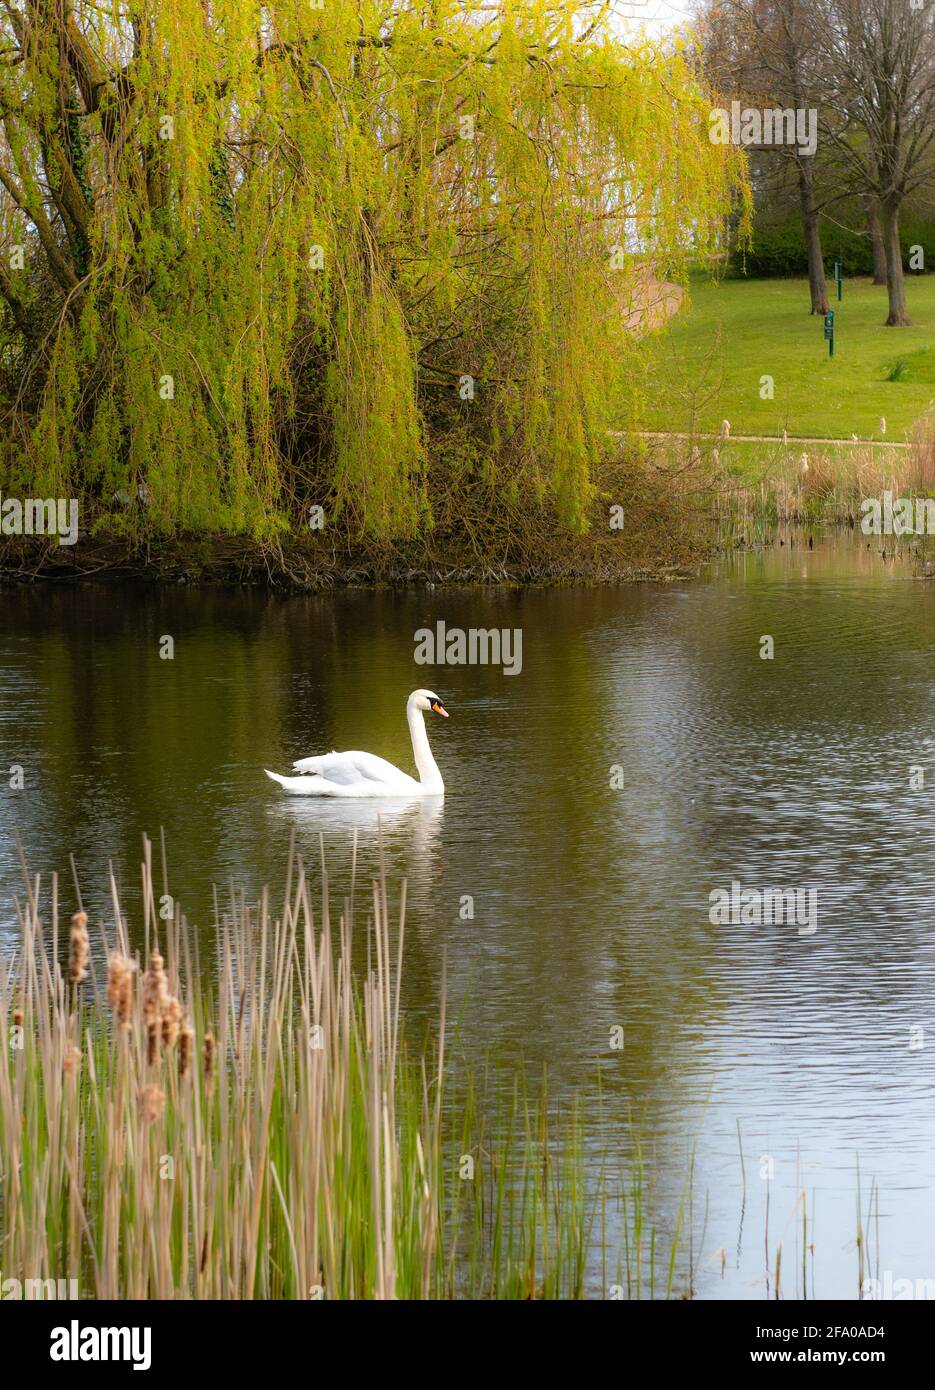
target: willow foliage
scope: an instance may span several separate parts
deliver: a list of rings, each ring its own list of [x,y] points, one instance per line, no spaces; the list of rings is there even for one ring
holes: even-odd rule
[[[609,4],[538,0],[273,0],[135,0],[124,8],[78,0],[9,0],[0,19],[0,295],[5,306],[0,341],[6,420],[5,483],[38,494],[92,498],[108,526],[121,518],[161,530],[274,531],[317,503],[354,530],[381,537],[410,536],[429,526],[450,465],[480,489],[553,505],[563,525],[583,529],[608,422],[637,346],[625,335],[621,306],[640,264],[677,275],[688,256],[713,250],[743,170],[734,153],[707,139],[708,96],[678,48],[620,41]]]

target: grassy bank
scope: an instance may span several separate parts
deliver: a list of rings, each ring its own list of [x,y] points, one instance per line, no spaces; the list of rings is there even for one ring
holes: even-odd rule
[[[935,276],[912,276],[906,289],[913,326],[903,329],[885,328],[886,292],[866,279],[845,280],[843,301],[838,305],[831,282],[829,292],[836,319],[835,357],[829,358],[820,318],[808,314],[808,282],[800,280],[695,280],[688,301],[670,322],[669,330],[652,338],[655,355],[652,371],[670,387],[647,405],[646,429],[717,432],[726,417],[734,434],[781,436],[785,429],[791,435],[904,441],[935,397]],[[773,377],[774,399],[765,401],[760,394],[762,376]],[[886,419],[885,437],[880,432],[881,417]]]

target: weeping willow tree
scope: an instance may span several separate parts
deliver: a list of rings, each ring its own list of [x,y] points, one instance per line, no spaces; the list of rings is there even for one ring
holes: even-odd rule
[[[709,96],[678,47],[620,40],[610,4],[538,0],[192,0],[133,0],[126,5],[80,0],[4,0],[0,22],[0,380],[5,418],[5,491],[85,498],[104,525],[268,535],[318,506],[353,532],[385,539],[417,536],[439,519],[453,525],[468,493],[552,508],[559,525],[584,530],[609,423],[639,344],[626,334],[621,305],[646,265],[671,276],[719,244],[725,211],[745,176],[734,152],[708,140]]]

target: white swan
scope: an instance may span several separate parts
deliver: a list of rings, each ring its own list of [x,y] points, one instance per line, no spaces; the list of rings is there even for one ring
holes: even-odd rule
[[[345,797],[421,797],[444,794],[444,783],[430,748],[422,711],[431,710],[447,719],[448,715],[437,695],[427,689],[417,689],[409,695],[406,707],[415,763],[419,774],[418,781],[378,756],[361,751],[338,752],[298,760],[293,765],[294,770],[308,775],[285,777],[265,769],[267,775],[290,794]]]

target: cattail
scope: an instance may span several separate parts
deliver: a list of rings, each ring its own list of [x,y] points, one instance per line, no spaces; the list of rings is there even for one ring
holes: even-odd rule
[[[144,1019],[148,1027],[158,1024],[161,1018],[165,999],[168,997],[162,956],[155,950],[150,957],[149,966],[143,977],[142,990],[143,1011]]]
[[[213,1076],[214,1050],[214,1040],[212,1032],[206,1032],[204,1039],[204,1071],[206,1084],[210,1086]]]
[[[182,1025],[179,1043],[179,1071],[180,1079],[184,1080],[190,1071],[194,1030],[187,1021]]]
[[[159,1049],[160,1027],[158,1020],[154,1020],[147,1024],[147,1065],[151,1067],[157,1063]]]
[[[90,954],[89,938],[87,928],[87,914],[82,910],[73,915],[71,920],[70,937],[70,964],[69,971],[72,984],[77,986],[87,975],[87,966]]]
[[[71,1076],[76,1073],[81,1061],[81,1053],[78,1047],[73,1043],[69,1043],[66,1048],[63,1057],[63,1071],[66,1076]]]
[[[169,1050],[174,1045],[177,1039],[182,1016],[181,1006],[177,998],[173,996],[166,996],[163,1005],[161,1022],[162,1026],[162,1040],[165,1047]]]
[[[17,1006],[14,1010],[13,1015],[13,1025],[17,1028],[22,1028],[24,1021],[24,1013],[21,1007]]]
[[[126,1030],[129,1026],[132,1009],[133,991],[133,973],[136,969],[136,963],[115,950],[109,955],[107,996],[119,1028]]]
[[[165,1099],[165,1092],[158,1085],[149,1085],[144,1088],[141,1094],[141,1114],[145,1122],[152,1122],[158,1120],[164,1111]]]

